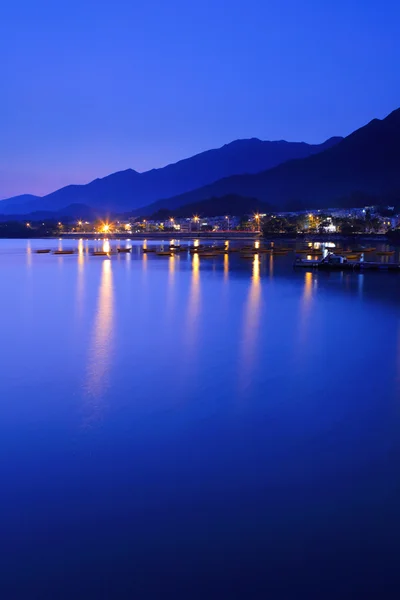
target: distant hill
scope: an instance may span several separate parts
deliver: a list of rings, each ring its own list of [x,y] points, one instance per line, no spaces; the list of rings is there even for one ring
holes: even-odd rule
[[[202,201],[182,206],[163,215],[166,219],[168,216],[183,217],[193,217],[194,215],[211,217],[215,216],[232,215],[240,216],[257,212],[264,213],[270,211],[271,207],[267,204],[255,198],[249,198],[232,194],[225,196],[212,198]],[[156,217],[157,213],[151,216]]]
[[[48,211],[40,210],[22,214],[17,213],[11,214],[0,214],[0,222],[9,221],[30,221],[34,222],[43,221],[54,221],[59,220],[67,222],[75,221],[79,219],[86,220],[92,220],[99,217],[97,211],[85,205],[77,204],[73,204],[56,211]]]
[[[160,199],[178,195],[201,187],[228,176],[247,173],[252,174],[274,167],[288,160],[306,157],[320,152],[335,145],[342,138],[332,138],[319,145],[311,145],[304,143],[280,141],[264,141],[254,138],[235,141],[218,149],[210,150],[162,168],[139,173],[131,169],[115,173],[101,179],[97,179],[86,185],[70,185],[41,198],[27,195],[0,201],[0,214],[28,214],[34,211],[57,211],[72,204],[84,204],[100,212],[120,212],[131,211]]]
[[[2,206],[1,202],[3,202],[7,205],[13,206],[16,207],[20,205],[22,206],[25,205],[29,205],[30,203],[41,199],[39,196],[37,196],[30,194],[24,194],[22,195],[14,196],[14,197],[4,200],[0,200],[0,206]]]
[[[193,191],[158,202],[144,208],[149,214],[161,208],[173,209],[184,205],[230,194],[256,198],[280,209],[322,208],[354,206],[354,198],[362,206],[364,197],[385,198],[389,197],[400,202],[400,108],[382,120],[375,119],[325,151],[303,159],[289,161],[274,168],[259,173],[228,177]]]

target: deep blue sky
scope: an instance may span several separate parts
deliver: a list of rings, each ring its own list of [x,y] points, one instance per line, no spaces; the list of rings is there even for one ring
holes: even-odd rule
[[[0,22],[0,139],[0,198],[27,192],[43,194],[69,183],[83,183],[99,176],[130,167],[141,170],[157,167],[238,138],[253,137],[319,142],[332,135],[345,135],[375,117],[383,117],[400,105],[400,50],[399,37],[400,7],[397,1],[345,0],[164,0],[96,2],[81,0],[17,0],[3,4]]]

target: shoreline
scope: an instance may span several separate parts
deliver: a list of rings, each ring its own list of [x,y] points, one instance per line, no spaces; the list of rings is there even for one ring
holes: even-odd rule
[[[83,237],[89,239],[119,239],[134,240],[157,239],[161,240],[166,239],[206,239],[231,240],[256,240],[262,238],[262,234],[258,232],[241,232],[156,232],[134,233],[106,233],[65,233],[58,236],[54,236],[55,238],[70,239],[78,239]]]
[[[261,232],[232,231],[230,232],[170,232],[122,233],[103,233],[83,232],[61,233],[56,235],[38,236],[26,235],[28,236],[0,236],[0,239],[19,239],[23,240],[32,239],[80,239],[84,238],[90,240],[106,239],[113,240],[142,240],[151,239],[155,240],[176,239],[188,240],[193,239],[223,240],[236,241],[245,240],[271,242],[283,241],[292,243],[301,242],[299,243],[318,242],[324,243],[345,241],[351,243],[363,241],[387,243],[397,245],[399,240],[394,237],[383,234],[360,234],[348,236],[340,234],[332,234],[328,235],[318,234],[300,234],[296,235],[288,234],[279,234],[263,236]]]

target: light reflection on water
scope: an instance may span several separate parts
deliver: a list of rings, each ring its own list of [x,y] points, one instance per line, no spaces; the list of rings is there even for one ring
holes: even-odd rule
[[[243,333],[239,365],[240,380],[241,382],[240,388],[244,389],[250,385],[251,381],[251,375],[256,363],[257,349],[257,341],[260,328],[261,292],[260,267],[260,260],[258,255],[255,255],[253,260],[251,281],[245,307],[243,323]]]
[[[31,241],[29,240],[27,240],[26,255],[26,263],[28,268],[30,268],[32,264],[32,252]]]
[[[223,262],[224,270],[224,279],[225,283],[228,279],[229,275],[229,254],[225,252]]]
[[[104,260],[102,264],[102,269],[98,297],[97,311],[95,317],[91,339],[88,350],[87,371],[85,386],[87,402],[85,407],[86,419],[86,425],[101,416],[102,409],[101,402],[102,398],[108,390],[110,383],[110,372],[112,357],[112,353],[114,349],[113,322],[114,317],[113,313],[114,307],[113,297],[112,262],[109,260]]]
[[[84,252],[83,240],[79,240],[78,252],[77,265],[77,287],[76,304],[76,308],[77,316],[80,317],[82,316],[84,308],[84,301],[85,275],[84,270],[85,262],[86,258]]]
[[[184,335],[185,343],[188,353],[193,353],[196,346],[199,329],[199,319],[201,307],[200,286],[200,256],[196,253],[192,255],[192,260],[191,264],[192,268],[191,282],[187,307],[186,324]]]
[[[169,321],[172,318],[174,310],[174,301],[175,277],[176,261],[179,260],[177,256],[171,255],[168,259],[168,280],[166,294],[166,317]]]
[[[299,351],[302,352],[302,348],[306,345],[308,331],[312,314],[313,290],[313,272],[307,271],[304,275],[304,282],[303,293],[300,302],[299,329]]]

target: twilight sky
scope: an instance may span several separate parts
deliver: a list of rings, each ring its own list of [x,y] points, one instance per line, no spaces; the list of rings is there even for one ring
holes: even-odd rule
[[[400,106],[400,46],[399,41],[400,3],[395,0],[383,2],[368,0],[115,0],[107,2],[100,0],[10,0],[2,5],[0,24],[0,199],[22,193],[44,194],[70,183],[81,183],[130,167],[140,171],[164,165],[237,138],[252,137],[320,142],[333,135],[345,135],[375,117],[381,118]]]

